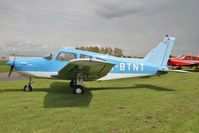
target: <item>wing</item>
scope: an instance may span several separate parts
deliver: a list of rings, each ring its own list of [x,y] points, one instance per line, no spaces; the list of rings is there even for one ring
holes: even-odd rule
[[[100,78],[106,76],[113,67],[116,64],[109,63],[104,61],[93,59],[74,59],[76,60],[72,60],[58,72],[58,78],[63,79],[69,80],[82,79],[85,81],[92,81]]]

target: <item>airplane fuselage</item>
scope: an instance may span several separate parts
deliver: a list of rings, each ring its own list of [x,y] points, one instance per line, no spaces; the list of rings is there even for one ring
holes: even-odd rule
[[[72,49],[60,49],[55,56],[51,59],[47,59],[42,57],[40,58],[36,58],[16,59],[15,62],[15,68],[17,72],[24,75],[29,77],[40,78],[56,78],[51,75],[57,75],[59,70],[68,64],[69,61],[75,59],[88,58],[92,60],[100,60],[108,62],[115,64],[115,65],[112,69],[106,76],[99,79],[100,80],[109,80],[122,78],[139,77],[153,75],[160,74],[157,70],[163,69],[162,67],[158,66],[153,66],[155,65],[147,63],[142,59],[122,58],[121,58],[108,55],[90,52]],[[61,53],[66,53],[75,54],[74,58],[69,56],[70,60],[66,61],[67,59],[63,61],[59,59],[59,57]]]
[[[81,82],[85,81],[104,80],[108,80],[126,78],[139,77],[148,76],[167,73],[168,69],[167,65],[168,59],[172,49],[175,39],[174,37],[170,37],[166,36],[161,43],[154,49],[143,59],[121,58],[108,55],[90,52],[73,49],[60,49],[54,57],[35,58],[19,59],[14,60],[6,63],[11,66],[8,76],[10,76],[14,67],[17,72],[29,77],[29,83],[24,86],[24,91],[32,91],[31,82],[33,78],[50,78],[66,80],[71,80],[70,85],[73,89],[73,94],[83,94],[85,89]]]
[[[189,66],[199,64],[199,56],[185,54],[185,55],[180,56],[182,57],[176,58],[172,58],[168,60],[168,65],[173,66]]]

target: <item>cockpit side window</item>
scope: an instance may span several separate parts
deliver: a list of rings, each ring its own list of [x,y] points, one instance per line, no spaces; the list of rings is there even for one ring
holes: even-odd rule
[[[56,58],[57,61],[69,61],[73,59],[76,59],[77,58],[77,54],[73,53],[64,52],[60,52]]]
[[[190,60],[191,60],[191,56],[186,56],[185,59]]]
[[[184,55],[183,55],[178,58],[183,59],[184,59]]]
[[[196,60],[196,57],[192,57],[192,60]]]
[[[80,57],[81,58],[85,58],[92,59],[92,56],[83,54],[80,54],[79,58]]]

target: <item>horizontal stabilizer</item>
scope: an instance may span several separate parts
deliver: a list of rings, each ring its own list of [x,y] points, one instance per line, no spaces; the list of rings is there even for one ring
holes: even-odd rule
[[[170,70],[157,70],[160,72],[175,72],[188,73],[192,73],[188,71],[178,70],[172,70],[168,69]]]

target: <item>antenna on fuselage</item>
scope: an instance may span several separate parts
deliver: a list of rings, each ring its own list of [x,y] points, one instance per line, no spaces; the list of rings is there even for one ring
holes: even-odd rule
[[[106,53],[106,55],[110,55],[108,54],[110,53],[112,49],[108,49],[110,50]]]

